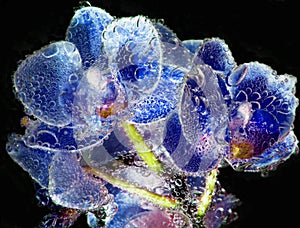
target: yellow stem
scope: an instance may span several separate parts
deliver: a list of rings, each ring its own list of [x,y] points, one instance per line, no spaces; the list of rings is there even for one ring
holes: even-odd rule
[[[160,206],[164,208],[173,209],[179,207],[180,203],[176,200],[169,197],[165,197],[136,186],[132,184],[114,177],[110,174],[101,170],[91,167],[85,167],[85,169],[91,173],[100,177],[106,181],[130,193],[135,194],[144,199],[156,205]],[[122,122],[122,126],[127,136],[133,145],[138,154],[148,166],[152,170],[158,173],[164,172],[162,165],[145,142],[144,138],[139,133],[134,125],[127,122]],[[199,204],[197,210],[199,218],[204,216],[211,202],[213,194],[214,194],[217,177],[218,170],[214,169],[207,174],[206,179],[205,189],[203,193],[199,198]]]
[[[151,150],[147,145],[144,140],[144,139],[139,133],[133,124],[128,123],[124,121],[123,123],[122,121],[122,126],[127,136],[133,144],[133,145],[139,156],[143,159],[150,169],[160,174],[163,170],[162,166],[158,159],[155,156]]]
[[[144,199],[156,205],[161,206],[161,207],[170,209],[175,208],[180,204],[174,199],[166,197],[156,194],[144,189],[124,181],[116,178],[107,173],[95,168],[91,167],[84,167],[87,171],[95,175],[100,177],[106,181],[117,187],[122,189],[130,193],[135,194]]]
[[[215,189],[215,185],[217,180],[217,174],[218,170],[216,168],[209,173],[207,174],[206,179],[205,189],[203,193],[199,199],[198,211],[198,215],[201,217],[203,217],[204,216],[207,209],[211,202],[212,197]]]

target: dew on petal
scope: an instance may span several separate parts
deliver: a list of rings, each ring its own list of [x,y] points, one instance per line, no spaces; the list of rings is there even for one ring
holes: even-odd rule
[[[131,90],[135,90],[140,93],[150,93],[156,86],[159,81],[161,74],[161,63],[162,55],[161,46],[157,30],[155,29],[150,20],[143,16],[138,16],[130,18],[121,18],[114,21],[107,26],[103,36],[104,49],[109,59],[111,66],[120,72],[120,80]]]
[[[65,41],[61,41],[59,42],[55,42],[45,47],[31,55],[21,63],[14,75],[14,83],[17,94],[19,98],[30,113],[45,122],[52,125],[59,126],[68,125],[71,121],[71,111],[70,106],[73,100],[72,88],[77,86],[69,83],[69,75],[80,75],[81,59],[78,51],[74,45]]]
[[[89,6],[91,7],[84,7],[76,11],[73,17],[67,30],[66,40],[75,44],[78,49],[81,56],[84,68],[88,68],[92,66],[95,62],[100,60],[105,61],[105,57],[102,52],[101,48],[102,44],[102,35],[103,31],[108,24],[113,20],[113,16],[112,16],[104,10],[100,8]]]
[[[142,15],[116,18],[102,9],[88,5],[76,10],[67,29],[65,40],[55,41],[28,55],[20,64],[14,74],[14,91],[24,107],[25,115],[20,122],[24,134],[11,134],[6,145],[7,154],[33,179],[39,206],[47,207],[49,214],[45,215],[40,223],[39,227],[72,227],[80,216],[86,216],[86,226],[91,227],[121,228],[138,227],[200,227],[213,228],[228,224],[238,218],[234,208],[239,205],[239,200],[220,186],[218,175],[227,165],[240,172],[259,172],[263,174],[274,170],[299,150],[294,128],[296,109],[299,103],[296,93],[296,77],[288,74],[279,75],[268,65],[255,61],[237,65],[229,48],[223,39],[217,37],[198,39],[180,40],[179,36],[161,20],[154,20]]]
[[[51,197],[54,202],[65,207],[77,209],[94,209],[104,204],[108,203],[109,197],[103,181],[101,179],[97,179],[84,172],[82,168],[79,166],[79,162],[77,157],[75,153],[71,153],[61,152],[63,153],[58,153],[54,156],[49,169],[49,192]]]

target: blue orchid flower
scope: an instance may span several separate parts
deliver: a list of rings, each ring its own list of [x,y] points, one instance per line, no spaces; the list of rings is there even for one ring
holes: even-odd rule
[[[90,6],[77,9],[67,29],[65,40],[53,42],[30,55],[19,65],[14,75],[14,87],[17,98],[23,103],[27,116],[20,121],[25,128],[24,135],[11,134],[7,144],[7,150],[12,159],[28,172],[38,186],[37,197],[43,205],[50,207],[53,213],[44,217],[41,227],[70,227],[81,214],[86,214],[89,227],[104,227],[157,226],[164,223],[172,227],[182,226],[191,227],[196,224],[203,224],[207,227],[218,227],[229,218],[238,201],[235,197],[222,191],[217,181],[218,170],[228,163],[236,170],[249,171],[264,171],[289,158],[296,151],[298,142],[293,132],[293,123],[298,102],[294,90],[296,79],[290,75],[277,76],[275,71],[263,64],[256,62],[237,64],[225,42],[218,38],[181,41],[173,31],[162,23],[143,16],[116,18],[100,8]]]
[[[259,172],[274,168],[281,162],[287,159],[297,151],[297,147],[298,141],[293,132],[293,124],[295,117],[295,112],[298,105],[298,98],[295,97],[295,89],[296,79],[294,76],[286,74],[282,75],[277,75],[276,71],[264,64],[257,62],[251,62],[237,65],[228,47],[224,41],[218,38],[212,38],[201,41],[193,40],[188,40],[184,42],[187,47],[203,60],[205,64],[209,65],[218,76],[218,81],[224,98],[229,108],[229,112],[228,141],[230,145],[228,155],[224,158],[235,170],[246,171]]]

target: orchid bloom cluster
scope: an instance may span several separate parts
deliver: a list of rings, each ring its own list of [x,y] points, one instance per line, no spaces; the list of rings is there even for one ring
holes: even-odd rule
[[[36,184],[36,196],[42,205],[48,207],[51,213],[43,218],[40,227],[71,227],[80,215],[86,215],[88,226],[93,227],[219,227],[234,220],[238,215],[233,211],[240,201],[235,196],[226,192],[216,178],[222,167],[229,166],[238,171],[264,172],[275,168],[297,151],[297,139],[293,131],[293,123],[298,100],[295,96],[296,77],[287,74],[279,75],[270,67],[256,61],[237,65],[225,41],[214,37],[201,40],[180,40],[174,32],[161,22],[141,15],[118,18],[97,7],[87,6],[76,10],[67,30],[65,40],[53,42],[28,56],[20,64],[14,74],[13,80],[16,97],[24,104],[26,116],[21,119],[21,124],[24,128],[24,134],[11,134],[7,143],[7,151],[13,160],[29,173]]]

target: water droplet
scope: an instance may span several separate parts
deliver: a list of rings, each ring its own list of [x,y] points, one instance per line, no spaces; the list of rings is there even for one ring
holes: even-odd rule
[[[69,77],[69,82],[70,84],[74,83],[78,81],[78,75],[76,74],[71,74]]]
[[[230,86],[238,86],[243,80],[246,76],[248,72],[248,67],[246,65],[242,65],[238,67],[232,74],[227,77],[227,84]]]
[[[46,58],[50,58],[53,57],[59,53],[59,49],[55,43],[49,45],[42,51],[42,55]]]

